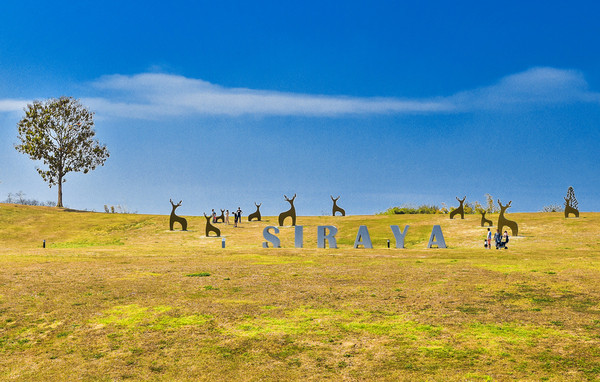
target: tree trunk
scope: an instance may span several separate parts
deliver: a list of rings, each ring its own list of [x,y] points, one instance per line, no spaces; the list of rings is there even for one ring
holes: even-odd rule
[[[62,196],[62,187],[63,179],[62,175],[59,175],[58,180],[58,196],[57,207],[63,207]]]

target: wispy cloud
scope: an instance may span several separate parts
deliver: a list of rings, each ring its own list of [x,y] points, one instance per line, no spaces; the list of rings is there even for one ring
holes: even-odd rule
[[[582,73],[574,70],[566,70],[544,67],[540,67],[504,77],[494,85],[472,90],[461,92],[445,99],[455,106],[457,111],[489,110],[522,108],[537,105],[585,103],[600,103],[600,93],[590,91],[587,83]]]
[[[0,112],[19,112],[23,111],[23,108],[26,107],[29,101],[25,100],[13,99],[0,99]]]
[[[159,73],[145,73],[133,75],[112,75],[104,76],[84,86],[85,92],[91,95],[83,98],[83,102],[97,112],[97,116],[140,119],[157,119],[178,116],[203,115],[223,115],[228,116],[251,115],[308,116],[334,117],[348,115],[462,113],[467,112],[498,110],[512,110],[535,106],[576,103],[595,103],[600,105],[600,93],[591,91],[582,73],[575,70],[567,70],[545,67],[538,67],[502,78],[493,85],[462,91],[450,96],[412,99],[401,98],[332,96],[303,94],[243,88],[228,88],[201,80],[178,75]],[[0,112],[21,111],[28,101],[7,99],[0,101]]]
[[[175,75],[148,73],[129,76],[119,75],[104,76],[91,85],[100,91],[110,93],[110,97],[91,98],[86,100],[100,112],[115,116],[138,118],[155,118],[166,116],[198,114],[211,115],[241,115],[246,114],[267,115],[322,116],[385,114],[430,114],[514,109],[539,105],[590,102],[600,104],[600,94],[590,91],[582,73],[577,71],[540,67],[504,77],[494,85],[463,91],[450,96],[419,99],[380,98],[369,98],[300,94],[240,88],[227,88],[204,81]]]
[[[268,115],[333,116],[347,114],[416,113],[446,112],[452,110],[452,106],[442,99],[430,99],[426,100],[385,98],[361,98],[342,96],[330,96],[301,94],[240,88],[227,88],[201,80],[166,74],[145,73],[131,76],[115,75],[103,77],[92,84],[95,88],[112,93],[111,98],[90,98],[86,101],[96,108],[120,116],[142,116],[150,117],[195,114],[216,115],[241,115],[245,114]]]

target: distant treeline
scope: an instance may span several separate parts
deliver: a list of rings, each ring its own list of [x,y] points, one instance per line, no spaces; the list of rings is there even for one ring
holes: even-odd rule
[[[452,207],[448,208],[445,203],[441,203],[441,208],[439,205],[431,204],[432,205],[424,204],[419,206],[415,206],[408,204],[404,204],[399,207],[398,206],[389,208],[385,211],[380,213],[382,215],[405,214],[447,214],[457,207]],[[495,205],[493,197],[489,194],[486,194],[486,206],[484,207],[480,202],[476,201],[472,202],[468,201],[464,202],[464,212],[467,214],[473,214],[484,211],[491,213],[498,212],[498,206]]]
[[[436,205],[424,205],[419,206],[403,205],[399,207],[392,207],[379,214],[385,215],[402,214],[441,214],[448,213],[448,211]]]
[[[448,208],[445,203],[441,203],[441,207],[434,204],[429,205],[425,204],[419,206],[415,206],[408,204],[404,204],[399,207],[398,206],[389,208],[385,211],[377,214],[382,215],[407,214],[447,214],[456,208],[454,207]],[[494,199],[490,194],[485,194],[486,202],[484,207],[479,201],[470,202],[466,201],[464,204],[464,212],[467,214],[472,214],[479,213],[484,211],[488,213],[495,213],[499,212],[499,207],[495,204]],[[543,207],[539,212],[560,212],[564,211],[564,205],[556,204],[551,204]]]
[[[35,206],[56,206],[56,203],[52,201],[47,201],[43,202],[33,199],[27,199],[22,191],[15,193],[8,193],[7,198],[2,202],[9,204],[15,204]]]

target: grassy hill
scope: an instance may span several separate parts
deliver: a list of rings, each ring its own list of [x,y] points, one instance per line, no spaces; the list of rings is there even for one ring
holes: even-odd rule
[[[566,219],[559,213],[517,213],[507,215],[518,222],[520,236],[512,238],[508,250],[485,250],[482,244],[487,229],[480,227],[478,215],[452,221],[445,215],[350,216],[346,217],[298,217],[298,224],[304,226],[304,249],[294,249],[293,227],[281,227],[282,249],[261,249],[263,227],[277,224],[276,217],[265,217],[262,222],[243,223],[240,229],[218,223],[228,247],[221,249],[221,239],[204,237],[205,217],[187,217],[189,232],[168,231],[168,216],[108,214],[0,204],[0,378],[4,380],[175,380],[487,380],[594,380],[600,378],[600,255],[600,213],[582,213],[580,219]],[[339,249],[316,249],[317,225],[336,225]],[[404,249],[387,249],[388,238],[395,247],[390,225],[410,225]],[[359,224],[368,226],[375,249],[352,249]],[[434,223],[441,225],[448,249],[425,249]]]

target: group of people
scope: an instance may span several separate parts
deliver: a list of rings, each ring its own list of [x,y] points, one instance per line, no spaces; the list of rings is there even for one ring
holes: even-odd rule
[[[507,245],[509,241],[509,237],[507,231],[506,232],[505,230],[503,234],[500,233],[499,229],[497,229],[495,234],[494,234],[493,238],[496,248],[497,249],[501,248],[508,249]],[[492,238],[492,234],[490,228],[488,228],[487,236],[485,241],[484,242],[484,247],[491,249]]]
[[[234,218],[234,227],[238,227],[238,224],[241,224],[242,209],[239,206],[237,210],[233,212]],[[228,209],[225,211],[224,222],[225,224],[229,224],[229,215],[230,213]],[[217,222],[217,217],[216,213],[214,209],[212,209],[212,222],[215,223]]]

